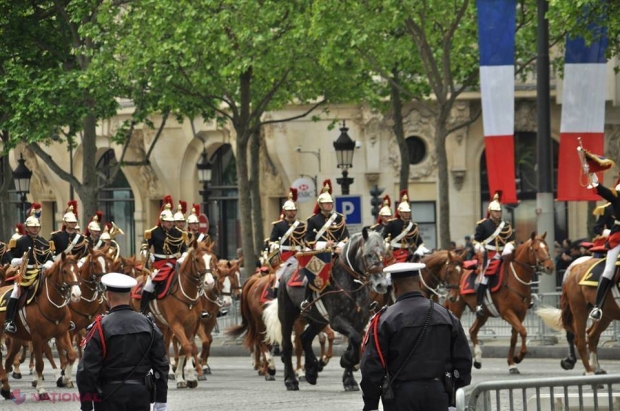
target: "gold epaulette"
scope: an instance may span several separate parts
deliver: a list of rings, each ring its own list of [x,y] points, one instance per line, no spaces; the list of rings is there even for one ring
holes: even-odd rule
[[[9,241],[8,246],[9,249],[15,248],[16,246],[16,242],[17,240],[13,238],[12,237]]]
[[[399,220],[401,218],[392,218],[388,220],[388,222],[395,221],[395,220]]]
[[[187,243],[189,241],[189,237],[187,231],[182,231],[182,237],[183,241]]]
[[[487,220],[488,219],[484,218],[480,220],[475,224],[479,224]]]
[[[607,207],[612,203],[607,203],[607,204],[600,206],[596,207],[593,212],[593,215],[598,216],[603,216],[606,210],[606,206]]]
[[[55,245],[53,240],[50,240],[49,242],[48,240],[49,246],[50,251],[55,252]]]
[[[63,230],[59,230],[55,231],[50,234],[51,236],[62,231]]]
[[[144,234],[144,239],[149,240],[150,240],[152,235],[152,231],[157,228],[157,226],[145,231]]]
[[[276,220],[278,221],[274,221],[270,224],[274,225],[282,221],[283,220]]]

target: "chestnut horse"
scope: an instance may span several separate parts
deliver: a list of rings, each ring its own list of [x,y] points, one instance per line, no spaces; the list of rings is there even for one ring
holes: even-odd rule
[[[543,272],[550,275],[554,272],[554,262],[549,253],[549,249],[545,241],[546,233],[539,237],[533,232],[529,240],[516,247],[513,253],[513,260],[507,264],[501,265],[504,272],[503,282],[498,290],[491,294],[489,289],[485,298],[485,316],[476,318],[469,331],[471,340],[474,347],[474,368],[481,369],[482,352],[477,335],[482,326],[486,323],[489,315],[494,316],[489,309],[494,310],[506,321],[512,326],[512,332],[507,360],[510,374],[520,374],[516,364],[520,363],[527,354],[526,340],[527,332],[523,324],[528,309],[531,301],[531,285],[535,283],[533,279],[535,274]],[[473,312],[477,304],[477,298],[475,294],[462,295],[455,303],[448,302],[447,306],[459,319],[467,305]],[[518,336],[521,336],[521,346],[519,354],[515,355],[516,345]],[[489,293],[493,304],[490,308],[488,303]]]
[[[214,286],[213,270],[216,266],[216,258],[212,251],[213,243],[209,246],[193,241],[180,268],[172,274],[176,276],[176,282],[172,283],[170,293],[160,300],[152,300],[149,306],[159,327],[163,331],[165,347],[170,347],[173,334],[180,343],[183,354],[179,358],[174,377],[177,382],[177,388],[197,388],[197,378],[190,360],[196,352],[196,348],[194,340],[199,323],[201,312],[201,296],[205,290]],[[197,375],[202,375],[202,368],[198,362],[196,366]],[[133,299],[134,309],[139,307],[139,299]]]
[[[78,301],[81,295],[77,275],[78,269],[77,262],[74,256],[67,256],[62,252],[61,258],[57,261],[39,277],[43,281],[39,289],[39,294],[32,304],[28,305],[22,309],[16,319],[17,333],[11,337],[23,341],[32,341],[36,361],[37,381],[36,387],[40,400],[50,399],[43,386],[43,371],[44,365],[42,356],[43,346],[51,338],[55,338],[56,343],[60,350],[67,350],[68,362],[65,375],[57,380],[57,385],[66,386],[71,384],[72,368],[76,355],[71,344],[69,333],[70,314],[67,306],[70,301]],[[6,370],[12,363],[22,344],[12,344],[8,352],[4,366],[0,358],[0,381],[2,385],[0,393],[6,400],[12,396]],[[11,286],[0,289],[0,295],[11,291]],[[6,312],[2,311],[0,315],[0,323],[4,322]],[[22,322],[26,317],[26,325]]]
[[[126,258],[119,255],[113,260],[110,268],[112,272],[123,273],[137,279],[142,275],[142,263],[137,260],[135,256],[133,257]]]
[[[461,277],[463,273],[463,260],[461,255],[447,250],[441,250],[426,256],[420,261],[427,266],[421,272],[420,280],[421,284],[421,290],[427,298],[432,298],[436,303],[440,299],[449,298],[451,302],[455,302],[458,297],[458,293]]]
[[[560,309],[548,307],[540,308],[536,312],[546,324],[556,330],[564,329],[572,335],[587,375],[607,373],[599,366],[597,348],[601,335],[607,328],[613,320],[620,320],[620,309],[616,299],[620,298],[620,294],[617,293],[619,277],[618,270],[614,275],[613,280],[615,285],[606,297],[602,309],[604,314],[599,322],[594,322],[587,328],[589,311],[595,302],[597,287],[592,285],[580,285],[579,283],[589,269],[602,259],[596,258],[590,258],[583,261],[577,261],[569,266],[564,280],[560,302]],[[569,339],[569,356],[561,361],[561,367],[568,370],[573,368],[576,361],[574,347]]]

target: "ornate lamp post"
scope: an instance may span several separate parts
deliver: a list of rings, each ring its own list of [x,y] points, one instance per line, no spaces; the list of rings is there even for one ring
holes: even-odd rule
[[[205,214],[208,218],[208,210],[209,212],[208,203],[208,193],[209,195],[208,185],[211,180],[212,176],[212,163],[209,161],[206,149],[203,149],[200,159],[196,166],[198,170],[198,177],[199,181],[203,186],[203,190],[198,193],[202,195],[203,209]]]
[[[25,215],[26,209],[26,197],[30,190],[30,184],[32,175],[32,171],[25,165],[25,161],[23,158],[23,154],[20,153],[20,157],[17,168],[13,172],[14,182],[17,194],[20,196],[20,202],[19,207],[22,211],[22,215],[26,216]]]
[[[341,185],[342,193],[344,195],[348,195],[350,186],[354,181],[354,179],[348,177],[348,169],[352,167],[352,161],[356,143],[350,137],[347,132],[349,130],[346,126],[344,120],[340,129],[341,133],[337,140],[333,144],[336,152],[337,160],[337,167],[342,169],[342,178],[337,178],[337,183]]]

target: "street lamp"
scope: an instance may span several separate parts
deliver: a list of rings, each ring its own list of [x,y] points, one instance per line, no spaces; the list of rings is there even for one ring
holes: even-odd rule
[[[333,144],[336,152],[337,160],[337,167],[342,169],[342,178],[337,178],[337,183],[341,185],[343,195],[349,195],[349,186],[353,183],[354,179],[348,177],[348,169],[352,167],[353,154],[356,146],[356,142],[351,139],[347,132],[349,130],[346,126],[344,120],[340,129],[341,133],[337,140]]]
[[[196,166],[198,170],[198,178],[199,182],[203,185],[203,190],[198,193],[202,195],[203,209],[205,214],[208,218],[208,185],[211,180],[212,176],[212,163],[209,161],[207,153],[205,148],[202,153],[199,161]]]
[[[17,168],[13,171],[13,175],[15,187],[17,193],[20,197],[21,204],[18,206],[22,209],[22,214],[25,215],[25,208],[26,196],[30,190],[30,183],[32,175],[32,171],[25,165],[25,161],[21,152],[20,157]]]

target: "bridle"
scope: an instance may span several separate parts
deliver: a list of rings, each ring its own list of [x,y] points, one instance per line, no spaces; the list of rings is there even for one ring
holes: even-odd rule
[[[533,265],[527,264],[522,262],[515,259],[516,260],[511,261],[521,266],[530,270],[534,274],[545,273],[544,262],[551,260],[551,256],[547,253],[546,257],[539,260],[537,250],[534,249],[534,241],[530,238],[527,253],[533,257],[534,263]],[[517,275],[513,265],[511,263],[511,270],[517,281],[524,285],[530,285],[540,283],[537,281],[530,281],[528,282],[523,280]],[[534,239],[538,242],[542,242],[542,240]],[[528,263],[531,259],[528,256]]]
[[[438,274],[436,276],[431,269],[427,265],[426,270],[431,273],[432,277],[438,280],[437,286],[433,288],[427,284],[425,278],[424,280],[424,275],[420,275],[420,279],[423,285],[432,293],[438,297],[445,298],[447,294],[447,290],[457,290],[460,288],[458,283],[456,284],[449,283],[446,278],[447,277],[447,273],[451,266],[451,264],[455,266],[455,269],[462,268],[462,264],[457,261],[452,261],[446,257],[446,261],[442,264]]]
[[[179,267],[179,277],[184,276],[190,284],[196,287],[196,297],[190,297],[183,287],[183,281],[179,280],[179,288],[182,294],[191,304],[195,304],[199,299],[202,294],[204,294],[204,278],[207,274],[212,273],[212,269],[208,266],[204,271],[200,271],[196,261],[197,257],[196,256],[197,250],[192,250],[187,256],[187,258],[191,259],[191,263],[192,271],[195,275],[184,273],[183,266]],[[183,301],[176,297],[179,301]]]
[[[88,260],[88,269],[91,274],[90,280],[85,278],[81,275],[77,278],[80,286],[83,284],[85,288],[93,293],[93,297],[90,299],[86,298],[82,295],[80,298],[88,303],[91,303],[98,299],[99,295],[103,296],[104,288],[101,282],[101,278],[106,272],[106,267],[110,267],[109,266],[106,255],[102,254],[100,257],[104,258],[105,265],[101,273],[95,273],[97,259],[93,258],[93,254],[89,254],[87,258]],[[86,265],[83,265],[80,270],[85,270]]]
[[[79,281],[65,281],[65,275],[67,275],[64,270],[64,267],[69,264],[74,265],[72,266],[77,267],[75,260],[71,261],[64,260],[60,263],[56,269],[60,272],[63,281],[60,285],[56,282],[53,283],[52,286],[55,291],[62,296],[64,295],[64,302],[59,305],[54,302],[51,298],[49,294],[49,283],[50,275],[45,275],[45,280],[46,296],[49,302],[55,307],[59,309],[65,307],[69,303],[71,296],[70,290],[74,286],[79,286]]]
[[[343,264],[347,270],[349,272],[358,280],[365,279],[367,280],[370,275],[376,274],[382,272],[384,267],[383,260],[383,254],[375,251],[372,255],[376,257],[377,263],[369,264],[364,253],[365,241],[363,237],[361,237],[359,247],[357,253],[361,253],[362,269],[361,273],[356,269],[353,266],[350,259],[350,242],[347,243],[343,249],[343,253],[345,254],[346,264],[343,260]]]

